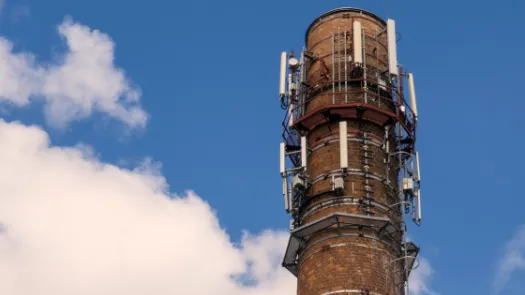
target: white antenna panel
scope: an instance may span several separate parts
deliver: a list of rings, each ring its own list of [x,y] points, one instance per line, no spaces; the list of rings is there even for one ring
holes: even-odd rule
[[[284,177],[285,171],[285,144],[286,143],[282,142],[280,144],[280,172]]]
[[[340,151],[340,166],[343,170],[344,169],[348,168],[348,141],[347,122],[342,120],[339,124],[339,129]]]
[[[280,98],[282,99],[285,95],[286,74],[287,58],[287,54],[286,52],[282,52],[281,57],[280,76]]]
[[[422,189],[418,188],[417,193],[418,212],[417,215],[418,221],[421,221],[422,217],[421,200],[421,196],[420,192],[421,190]]]
[[[417,175],[418,181],[421,181],[420,173],[420,169],[419,154],[420,153],[416,152],[416,159]]]
[[[292,91],[294,86],[293,81],[293,76],[290,72],[290,74],[288,74],[288,91],[290,96],[292,95]]]
[[[291,209],[292,209],[293,204],[292,203],[292,193],[291,184],[288,183],[288,180],[287,183],[287,189],[288,187],[287,194],[287,206],[286,210],[289,211]]]
[[[363,62],[362,40],[362,27],[360,22],[356,21],[354,21],[353,26],[353,36],[354,62],[362,64]]]
[[[288,211],[289,209],[289,201],[288,188],[288,184],[286,176],[284,179],[283,177],[283,193],[285,205],[285,210]]]
[[[302,166],[306,171],[307,161],[307,151],[308,147],[307,146],[307,141],[305,136],[301,137],[301,158]]]
[[[410,95],[411,107],[414,113],[415,118],[417,119],[418,115],[416,99],[416,95],[414,83],[414,78],[412,73],[410,73],[408,77],[409,89]]]
[[[387,24],[388,43],[389,57],[389,70],[391,75],[398,75],[397,58],[397,49],[396,38],[395,21],[391,19],[388,19]]]
[[[294,114],[293,109],[294,111],[294,104],[292,103],[290,103],[288,111],[289,112],[288,117],[289,115],[289,120],[288,125],[289,127],[293,126],[294,120]]]

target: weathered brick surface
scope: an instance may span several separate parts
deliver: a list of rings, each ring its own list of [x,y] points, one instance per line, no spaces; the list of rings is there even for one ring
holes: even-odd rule
[[[396,274],[400,269],[400,265],[392,262],[392,255],[389,247],[380,242],[366,238],[352,237],[336,237],[328,240],[330,243],[319,243],[312,246],[300,261],[301,267],[299,277],[298,294],[323,294],[327,292],[341,290],[367,290],[381,294],[399,294],[399,281],[396,281]]]
[[[400,273],[400,264],[395,261],[399,245],[390,241],[381,241],[374,232],[365,228],[359,230],[354,228],[335,231],[326,231],[311,237],[299,258],[298,295],[321,295],[328,292],[340,290],[366,290],[385,295],[404,295]],[[376,41],[373,36],[385,29],[384,23],[372,17],[352,12],[340,12],[326,17],[312,27],[307,38],[307,50],[324,59],[327,67],[332,68],[332,33],[347,32],[348,55],[353,55],[352,42],[352,22],[359,19],[365,29],[367,37],[366,46],[368,67],[371,73],[375,71],[384,72],[388,69],[388,58],[386,34],[382,34]],[[347,119],[349,138],[358,140],[365,131],[368,138],[379,145],[368,144],[370,172],[383,180],[368,180],[373,192],[370,196],[374,201],[391,210],[375,208],[368,209],[374,216],[390,218],[398,226],[400,222],[400,207],[391,206],[399,201],[392,187],[396,187],[398,174],[396,160],[391,158],[390,165],[387,164],[387,154],[384,149],[385,128],[376,122],[368,120]],[[302,224],[306,224],[333,213],[366,214],[365,209],[359,201],[365,197],[364,187],[365,177],[358,175],[350,174],[344,177],[345,191],[341,197],[331,192],[332,181],[331,177],[316,182],[307,193],[310,198],[301,209]],[[339,138],[339,122],[326,122],[312,129],[307,136],[310,149],[317,148],[311,152],[308,161],[308,176],[312,179],[339,169],[339,142],[327,142]],[[306,106],[306,115],[320,108],[332,105],[335,96],[336,104],[347,102],[364,102],[363,93],[353,94],[336,93],[346,90],[343,82],[341,88],[336,87],[334,96],[332,88],[326,89],[316,95]],[[352,140],[348,142],[349,165],[351,169],[363,169],[362,151],[364,143]],[[319,60],[311,64],[307,76],[309,85],[324,84],[321,74],[324,70]],[[375,106],[386,111],[396,112],[392,104],[376,101]],[[361,85],[349,83],[345,86],[350,91],[362,91]],[[389,143],[392,150],[395,145],[395,138],[390,132]],[[391,187],[387,186],[390,181]]]
[[[334,49],[338,52],[342,52],[341,57],[344,57],[344,31],[347,31],[347,55],[353,55],[352,39],[353,40],[352,24],[354,20],[360,21],[365,29],[366,41],[365,39],[368,66],[376,68],[388,67],[387,34],[380,35],[377,40],[374,38],[378,32],[383,31],[383,25],[367,16],[359,16],[346,19],[341,17],[341,14],[335,14],[325,18],[325,19],[311,30],[308,40],[309,50],[316,55],[323,58],[328,68],[332,68],[333,59],[331,55],[332,49],[332,33],[335,33],[334,40],[343,40],[340,47],[337,42]],[[318,75],[314,75],[321,71],[321,63],[316,61],[313,66],[310,78],[309,82],[312,83]],[[336,56],[335,61],[337,66],[339,61]],[[341,37],[338,33],[341,32]]]

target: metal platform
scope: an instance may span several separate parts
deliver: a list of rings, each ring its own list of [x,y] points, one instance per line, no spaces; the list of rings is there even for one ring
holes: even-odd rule
[[[330,230],[335,231],[339,231],[345,229],[361,229],[365,228],[374,231],[377,239],[382,239],[387,237],[394,240],[398,238],[392,236],[402,231],[387,218],[383,218],[361,215],[341,213],[335,213],[309,223],[292,231],[291,235],[282,265],[297,277],[298,269],[298,257],[303,250],[308,240],[316,234]]]

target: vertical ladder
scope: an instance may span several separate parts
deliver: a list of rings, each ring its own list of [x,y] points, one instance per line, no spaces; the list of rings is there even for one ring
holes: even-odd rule
[[[371,184],[370,179],[371,181],[370,168],[374,165],[370,162],[376,156],[370,145],[368,145],[368,135],[366,132],[362,132],[359,125],[358,135],[360,139],[359,144],[360,159],[361,165],[361,169],[363,173],[363,187],[364,197],[360,201],[360,207],[363,212],[368,215],[373,215],[375,214],[373,210],[375,206],[371,204],[375,199],[374,192],[374,185]],[[359,124],[361,126],[361,120]]]

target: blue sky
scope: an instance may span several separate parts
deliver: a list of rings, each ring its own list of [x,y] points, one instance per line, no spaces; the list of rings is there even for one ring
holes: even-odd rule
[[[0,16],[0,34],[13,43],[15,52],[33,52],[37,62],[46,65],[57,59],[67,47],[55,29],[66,17],[109,35],[115,44],[115,64],[123,69],[134,87],[141,90],[140,105],[150,118],[144,128],[133,129],[101,112],[59,128],[50,124],[42,111],[43,103],[37,102],[21,108],[6,106],[2,116],[6,121],[19,120],[24,124],[42,125],[56,146],[71,146],[83,141],[93,147],[102,162],[133,168],[147,156],[163,164],[161,171],[172,191],[183,195],[185,190],[193,190],[216,211],[221,224],[234,241],[241,242],[244,229],[256,234],[266,229],[286,229],[288,222],[282,203],[277,151],[283,114],[279,106],[277,93],[279,53],[283,50],[301,50],[304,40],[304,31],[313,19],[328,10],[343,6],[361,7],[387,18],[387,1],[185,1],[53,1],[6,0]],[[440,294],[493,294],[498,269],[504,269],[510,280],[498,294],[522,294],[525,287],[519,283],[523,278],[525,243],[519,228],[525,223],[520,187],[525,161],[522,156],[524,95],[520,89],[525,47],[521,10],[525,9],[524,1],[478,1],[471,3],[445,0],[441,1],[390,1],[390,17],[394,18],[402,37],[398,49],[400,62],[415,74],[420,119],[418,145],[421,159],[424,221],[421,228],[410,228],[410,235],[422,248],[422,253],[434,270],[430,288]]]

